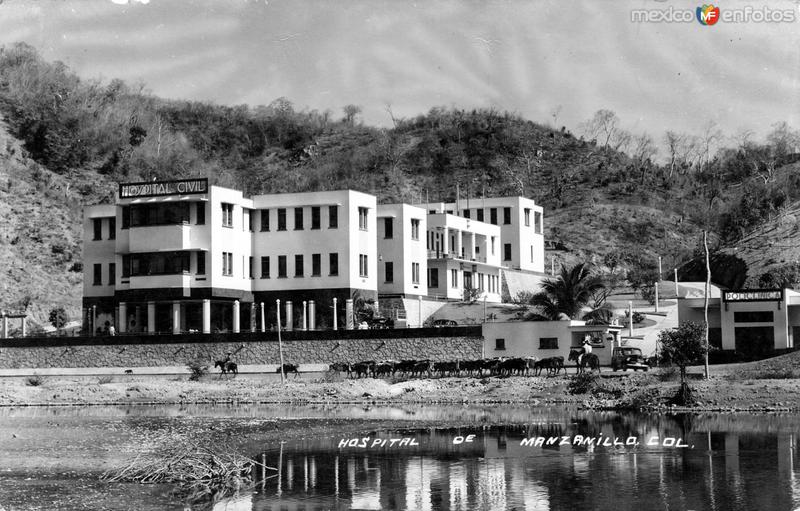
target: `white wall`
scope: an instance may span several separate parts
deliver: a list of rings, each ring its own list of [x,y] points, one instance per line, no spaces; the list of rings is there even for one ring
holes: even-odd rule
[[[382,294],[427,295],[426,281],[427,267],[426,235],[427,231],[427,214],[424,209],[404,204],[378,205],[377,239],[378,253],[378,291]],[[393,283],[386,282],[385,267],[386,262],[393,262]],[[393,238],[389,239],[385,237],[385,218],[392,219]],[[418,284],[412,281],[412,263],[419,264],[420,271]],[[419,228],[418,239],[412,239],[412,219],[419,221]]]
[[[114,285],[109,283],[109,264],[115,262],[115,253],[116,241],[109,238],[109,218],[116,217],[116,207],[112,205],[97,205],[95,206],[87,206],[84,211],[83,226],[83,253],[82,257],[84,277],[83,281],[85,297],[114,296]],[[93,285],[94,264],[102,264],[101,285]],[[102,220],[102,232],[100,240],[94,240],[94,225],[93,221],[98,218]],[[119,269],[121,266],[117,265],[117,275],[113,281],[118,282]]]

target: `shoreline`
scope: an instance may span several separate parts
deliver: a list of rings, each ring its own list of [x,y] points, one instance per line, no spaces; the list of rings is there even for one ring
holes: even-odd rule
[[[622,377],[600,379],[597,387],[581,394],[569,394],[570,377],[465,377],[403,380],[393,382],[380,379],[340,379],[332,381],[328,378],[289,381],[284,384],[247,377],[228,379],[206,376],[199,381],[161,376],[120,378],[122,381],[100,381],[91,377],[47,377],[30,386],[25,379],[0,379],[0,409],[21,408],[123,406],[245,405],[360,405],[381,406],[404,405],[481,405],[572,406],[587,410],[639,411],[663,413],[722,412],[732,413],[775,412],[800,412],[800,379],[733,379],[715,376],[708,380],[689,381],[698,402],[696,406],[682,407],[663,404],[677,390],[678,381],[662,381],[653,373],[633,373]]]

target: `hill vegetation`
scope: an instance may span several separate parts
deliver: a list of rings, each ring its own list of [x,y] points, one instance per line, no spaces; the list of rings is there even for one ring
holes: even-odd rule
[[[780,218],[800,200],[800,170],[794,162],[799,135],[783,122],[775,125],[767,140],[758,143],[748,131],[727,138],[711,123],[700,136],[667,131],[659,145],[650,134],[630,134],[612,111],[600,110],[580,128],[579,136],[566,129],[539,124],[507,112],[436,108],[413,118],[395,118],[388,107],[392,128],[369,127],[359,122],[360,107],[347,104],[338,116],[331,111],[299,110],[286,98],[278,98],[266,106],[230,106],[157,98],[140,85],[78,78],[64,63],[44,61],[32,46],[18,44],[0,49],[0,113],[6,125],[0,126],[0,204],[6,214],[0,239],[0,260],[8,263],[0,276],[0,308],[12,309],[24,301],[66,306],[71,318],[77,314],[80,297],[80,207],[85,204],[112,201],[116,182],[202,176],[219,185],[240,188],[248,194],[352,188],[377,195],[380,202],[454,200],[457,183],[464,196],[526,195],[546,208],[546,236],[558,261],[593,260],[600,263],[607,254],[618,254],[624,266],[654,266],[658,254],[665,258],[665,269],[692,260],[701,230],[710,230],[714,251],[724,251],[757,232],[764,222]],[[752,281],[768,267],[767,261],[746,260],[743,270]]]

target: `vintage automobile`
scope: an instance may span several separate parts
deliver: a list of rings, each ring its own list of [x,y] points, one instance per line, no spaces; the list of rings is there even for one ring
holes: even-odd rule
[[[449,327],[454,326],[458,326],[458,324],[455,320],[439,319],[438,319],[433,322],[433,326],[437,328]]]
[[[641,349],[633,347],[614,347],[612,353],[611,366],[614,371],[621,370],[633,369],[635,371],[639,370],[648,371],[650,367],[642,353]]]

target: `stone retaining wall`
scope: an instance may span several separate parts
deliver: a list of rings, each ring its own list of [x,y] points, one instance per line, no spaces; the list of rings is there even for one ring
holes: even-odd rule
[[[4,341],[0,349],[0,369],[49,368],[184,366],[195,360],[211,365],[216,360],[224,359],[227,354],[239,365],[279,363],[278,343],[274,340],[238,340],[222,341],[219,336],[209,342],[166,342],[170,336],[161,336],[164,342],[154,342],[154,338],[128,339],[123,343],[104,344],[97,342],[48,345],[44,343],[28,343],[17,346]],[[284,362],[298,364],[328,364],[334,362],[355,362],[365,360],[431,359],[436,360],[472,359],[481,358],[483,349],[483,337],[473,335],[391,338],[357,338],[298,340],[283,341]]]

